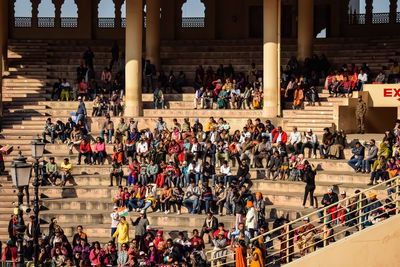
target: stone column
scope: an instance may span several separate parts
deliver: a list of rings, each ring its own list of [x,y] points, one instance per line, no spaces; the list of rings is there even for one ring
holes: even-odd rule
[[[126,81],[126,100],[125,115],[131,117],[143,116],[142,95],[142,41],[143,19],[143,0],[130,0],[126,2],[126,67],[125,71]]]
[[[373,0],[367,0],[365,1],[366,5],[365,8],[366,12],[365,17],[365,24],[372,24],[373,14]]]
[[[38,26],[38,7],[39,5],[41,0],[31,0],[32,6],[32,19],[31,24],[32,22],[32,28],[37,28]]]
[[[395,24],[397,19],[397,0],[390,0],[390,8],[389,21],[391,24]]]
[[[298,3],[298,61],[304,61],[304,59],[312,56],[312,48],[314,32],[314,0],[299,0]]]
[[[55,7],[55,11],[54,26],[56,28],[61,28],[61,8],[64,2],[64,0],[52,0],[53,3]]]
[[[201,1],[205,6],[205,26],[207,30],[207,38],[211,40],[215,39],[216,37],[216,1],[214,0],[201,0]]]
[[[278,99],[279,95],[278,78],[279,74],[278,59],[279,55],[278,51],[279,47],[279,40],[278,31],[280,16],[278,13],[279,9],[278,7],[282,1],[278,0],[263,0],[263,21],[264,25],[263,34],[263,88],[264,96],[263,117],[270,118],[276,117],[278,114]]]
[[[147,0],[146,3],[146,59],[150,60],[156,67],[158,71],[160,67],[160,0]]]
[[[97,33],[99,28],[98,25],[98,6],[101,0],[93,0],[95,1],[90,1],[91,7],[91,12],[92,16],[91,23],[91,38],[93,39],[97,39]]]
[[[82,34],[84,36],[89,39],[92,37],[92,24],[94,19],[92,13],[93,15],[92,1],[79,0],[75,0],[76,3],[78,7],[78,29]]]
[[[121,12],[121,8],[124,2],[124,0],[114,0],[115,10],[115,19],[114,28],[120,29],[121,27],[122,20],[121,16],[122,16]]]

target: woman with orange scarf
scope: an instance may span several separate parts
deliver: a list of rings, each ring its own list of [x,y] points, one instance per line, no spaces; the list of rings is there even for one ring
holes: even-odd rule
[[[119,139],[120,138],[116,138],[113,150],[113,159],[117,160],[118,163],[122,163],[123,159],[124,152],[123,149],[123,145]]]
[[[232,245],[230,249],[235,252],[235,266],[238,267],[247,267],[247,248],[244,240],[241,240],[237,243],[232,243]]]

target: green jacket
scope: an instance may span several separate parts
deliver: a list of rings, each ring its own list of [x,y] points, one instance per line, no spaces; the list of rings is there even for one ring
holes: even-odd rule
[[[117,130],[121,132],[122,133],[126,132],[129,128],[129,126],[125,123],[119,123],[117,127]]]
[[[384,159],[388,159],[388,158],[391,154],[390,148],[388,146],[385,142],[383,142],[380,144],[380,148],[378,153],[378,157],[383,156],[386,158]]]
[[[49,173],[54,174],[58,172],[58,167],[56,163],[52,164],[49,161],[46,165],[46,173]]]

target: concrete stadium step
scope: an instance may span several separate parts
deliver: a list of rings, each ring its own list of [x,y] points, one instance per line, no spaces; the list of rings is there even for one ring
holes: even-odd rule
[[[49,198],[78,198],[82,199],[89,198],[105,198],[109,200],[114,196],[115,192],[112,188],[103,186],[77,186],[73,187],[68,186],[63,188],[53,187],[41,187],[39,192]],[[267,199],[267,203],[274,205],[283,205],[297,207],[301,207],[303,198],[304,192],[286,192],[272,191],[262,191],[263,195],[265,195]],[[10,196],[14,195],[16,190],[13,188],[2,187],[0,190],[3,196]],[[322,196],[317,194],[316,194],[317,200]]]
[[[145,117],[160,117],[158,116],[167,117],[178,117],[184,114],[188,117],[203,117],[217,116],[235,118],[259,117],[262,117],[262,110],[236,110],[233,113],[232,110],[210,110],[206,109],[201,111],[200,115],[198,110],[190,109],[171,110],[151,109],[147,109],[143,111]]]
[[[21,96],[29,94],[38,94],[43,95],[41,94],[46,94],[46,89],[42,88],[39,89],[31,88],[22,89],[10,87],[3,87],[3,94],[7,94],[6,98],[7,97],[12,97]]]
[[[294,182],[290,181],[285,181],[277,180],[279,181],[265,180],[252,180],[254,185],[250,188],[254,192],[264,192],[268,191],[273,192],[287,192],[300,193],[304,192],[305,184],[306,183],[298,181]],[[332,181],[320,181],[317,174],[316,189],[314,194],[318,195],[322,195],[326,193],[328,188],[334,188],[334,191],[339,195],[343,190],[348,192],[348,196],[352,195],[356,189],[363,190],[368,188],[366,183],[362,184],[358,183],[335,183]],[[378,195],[383,196],[387,195],[387,191],[385,185],[381,185],[381,186],[373,191]]]
[[[322,132],[322,129],[326,127],[330,128],[334,125],[333,124],[332,122],[323,122],[312,119],[311,121],[304,120],[300,121],[295,121],[293,120],[284,124],[287,127],[291,127],[289,128],[296,127],[298,128],[298,131],[302,132],[309,128],[312,128],[315,134],[318,130],[318,132]]]
[[[342,171],[336,170],[338,171],[320,171],[318,172],[316,177],[316,181],[321,182],[329,182],[337,184],[343,183],[352,184],[361,184],[366,185],[370,180],[370,175],[366,174]]]
[[[289,117],[299,116],[304,115],[304,116],[311,115],[319,116],[320,115],[326,115],[333,116],[333,109],[329,108],[330,109],[319,108],[321,109],[317,109],[309,110],[311,109],[305,110],[283,110],[283,116],[284,118]]]
[[[57,216],[62,227],[63,227],[64,223],[68,224],[72,223],[76,228],[76,222],[72,221],[74,217],[82,223],[86,224],[90,223],[103,224],[108,224],[108,230],[111,222],[110,215],[114,205],[109,200],[103,201],[104,200],[99,201],[95,199],[84,200],[68,199],[71,201],[48,200],[44,201],[46,206],[53,207],[48,211],[41,212],[41,216],[45,221],[52,216]],[[153,212],[149,208],[147,215],[151,226],[154,227],[168,229],[185,229],[185,225],[191,231],[197,227],[201,228],[205,215],[197,215],[187,214],[186,208],[182,206],[182,214],[178,215],[172,211],[168,214]],[[311,209],[303,209],[297,210],[290,206],[268,205],[266,207],[266,212],[267,218],[277,218],[283,216],[288,216],[292,220],[308,214],[315,210]],[[216,215],[220,222],[224,223],[226,229],[231,229],[235,223],[235,216],[222,216]],[[128,216],[135,218],[138,216],[137,212],[130,212]],[[62,214],[67,214],[64,218],[58,211],[63,211]],[[317,216],[312,215],[315,220]]]
[[[39,102],[40,101],[45,101],[46,99],[46,98],[40,95],[34,96],[29,95],[29,96],[30,97],[21,95],[21,96],[2,97],[2,101],[5,102],[11,102],[24,103],[28,102],[29,103],[33,101]]]
[[[294,116],[291,118],[284,118],[283,121],[284,124],[288,124],[288,126],[292,126],[294,124],[292,123],[296,123],[300,126],[302,124],[307,123],[311,123],[312,125],[321,123],[322,124],[327,123],[327,119],[333,119],[333,117],[329,116],[323,116],[317,117],[316,115],[313,117],[306,117],[308,118],[302,117],[298,117]],[[313,127],[315,127],[314,125]]]

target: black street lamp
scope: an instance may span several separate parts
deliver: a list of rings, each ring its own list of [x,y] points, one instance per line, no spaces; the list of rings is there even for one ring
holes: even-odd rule
[[[31,173],[31,169],[32,165],[26,162],[26,157],[23,157],[21,151],[19,151],[19,155],[15,158],[14,158],[10,168],[13,185],[18,188],[18,220],[16,226],[17,235],[17,239],[18,257],[16,265],[18,267],[24,267],[24,259],[23,246],[24,234],[26,227],[24,223],[23,216],[23,211],[22,207],[24,194],[23,193],[24,188],[28,186],[29,184]]]
[[[34,205],[33,209],[35,218],[33,227],[34,227],[33,233],[34,241],[34,266],[38,266],[38,255],[39,257],[38,241],[40,230],[39,207],[39,159],[43,157],[44,150],[45,144],[38,135],[31,143],[31,148],[32,156],[35,160],[34,167],[35,175],[35,179],[33,183],[34,191]]]

